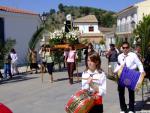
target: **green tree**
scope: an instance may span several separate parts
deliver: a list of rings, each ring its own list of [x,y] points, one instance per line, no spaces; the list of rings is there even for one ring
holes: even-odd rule
[[[58,8],[60,12],[64,12],[64,7],[62,3],[61,2],[58,6]]]
[[[119,37],[115,34],[116,41],[115,42],[116,47],[119,48],[121,47],[123,40],[123,39]]]
[[[16,40],[11,38],[8,38],[3,45],[0,41],[0,68],[2,68],[4,61],[3,63],[4,57],[5,55],[9,53],[12,48],[13,48],[16,43]]]
[[[137,25],[135,31],[134,29],[134,34],[136,37],[137,35],[139,39],[140,37],[141,42],[142,54],[143,57],[147,54],[146,51],[148,47],[148,45],[150,42],[150,15],[145,15],[147,16],[144,16],[142,20],[138,22],[140,23]]]
[[[55,9],[50,9],[50,15],[54,14],[55,13],[56,13]]]
[[[39,40],[40,39],[41,39],[42,34],[44,31],[44,27],[40,27],[33,35],[30,40],[29,43],[30,44],[28,44],[30,49],[34,49],[36,45]]]

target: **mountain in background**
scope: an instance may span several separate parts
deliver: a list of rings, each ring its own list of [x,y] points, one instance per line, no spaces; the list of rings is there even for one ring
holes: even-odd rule
[[[65,19],[66,21],[66,16],[67,14],[71,14],[74,20],[75,19],[76,19],[90,14],[95,15],[99,23],[99,26],[104,27],[112,27],[115,23],[116,25],[116,13],[114,12],[101,9],[89,7],[80,6],[80,7],[73,6],[69,6],[63,5],[61,2],[58,6],[58,10],[59,9],[56,13],[55,9],[50,9],[50,11],[46,13],[43,13],[43,15],[47,17],[46,21],[45,22],[45,27],[50,31],[54,31],[56,29],[60,29],[64,24]]]

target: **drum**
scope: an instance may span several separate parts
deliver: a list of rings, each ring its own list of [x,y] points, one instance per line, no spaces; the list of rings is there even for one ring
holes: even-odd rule
[[[118,72],[118,76],[119,80],[118,81],[119,85],[124,86],[122,87],[126,87],[130,89],[135,91],[136,89],[137,91],[141,88],[143,80],[145,75],[140,73],[141,72],[135,71],[137,70],[130,69],[124,65],[123,67],[122,65]]]
[[[68,102],[65,108],[67,113],[88,113],[90,110],[94,105],[94,100],[91,96],[89,91],[87,90],[81,90],[77,91],[73,96],[72,95]]]
[[[0,104],[0,113],[13,113],[8,107],[1,103]]]

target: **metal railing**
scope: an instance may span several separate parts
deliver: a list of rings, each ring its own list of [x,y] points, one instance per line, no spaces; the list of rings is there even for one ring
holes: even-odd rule
[[[131,24],[125,24],[123,25],[117,26],[116,32],[118,33],[119,32],[132,32],[133,30],[133,28]]]

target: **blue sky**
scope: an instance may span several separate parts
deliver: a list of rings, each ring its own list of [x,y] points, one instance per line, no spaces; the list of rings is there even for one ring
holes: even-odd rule
[[[36,13],[42,14],[40,13],[44,12],[48,12],[51,9],[56,9],[57,11],[58,7],[58,4],[63,3],[61,4],[66,5],[71,6],[69,5],[78,6],[86,6],[98,8],[109,10],[117,12],[121,10],[138,2],[142,1],[144,0],[0,0],[0,5],[3,6],[9,6],[21,9],[32,11]]]

